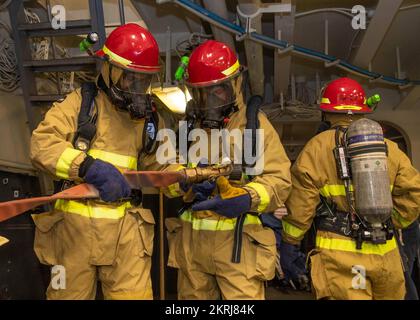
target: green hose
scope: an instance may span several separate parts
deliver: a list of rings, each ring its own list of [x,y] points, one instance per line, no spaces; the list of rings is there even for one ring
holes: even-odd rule
[[[381,100],[381,98],[379,94],[376,94],[368,98],[366,102],[369,107],[373,110],[375,110],[378,104]]]
[[[177,81],[181,81],[183,79],[185,72],[186,69],[188,65],[189,61],[189,57],[187,56],[182,56],[181,59],[180,64],[175,73],[175,78]]]

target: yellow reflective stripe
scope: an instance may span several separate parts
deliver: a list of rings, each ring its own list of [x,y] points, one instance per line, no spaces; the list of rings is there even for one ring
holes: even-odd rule
[[[113,52],[104,45],[102,49],[102,51],[110,57],[110,59],[121,64],[125,66],[127,66],[133,62],[120,56]]]
[[[101,205],[96,203],[87,205],[83,203],[77,201],[69,200],[71,201],[66,200],[58,199],[55,204],[55,209],[68,213],[75,214],[90,218],[118,219],[122,218],[125,214],[126,209],[130,208],[132,206],[130,202],[126,202],[120,205],[115,207],[111,207],[111,205]]]
[[[182,195],[178,192],[179,188],[179,183],[175,183],[168,186],[167,189],[168,192],[171,197],[178,197]],[[174,171],[180,171],[186,168],[184,167],[186,166],[181,165]]]
[[[320,188],[319,190],[320,194],[325,197],[338,196],[346,196],[345,186],[343,185],[331,185],[327,184]],[[350,185],[350,191],[354,191],[353,186],[354,185]],[[394,186],[392,185],[390,185],[390,190],[392,191]]]
[[[330,104],[330,102],[329,98],[322,98],[321,101],[321,103],[326,104]]]
[[[345,196],[346,194],[344,185],[328,185],[328,184],[319,189],[320,194],[325,197],[338,196]],[[353,190],[353,186],[351,184],[350,188],[351,192]]]
[[[179,184],[177,183],[173,184],[172,184],[167,187],[168,193],[169,193],[171,197],[178,197],[182,195],[178,192],[178,188]]]
[[[66,148],[58,160],[56,167],[56,176],[61,178],[68,179],[69,177],[69,171],[72,163],[82,152],[82,151],[71,148]]]
[[[260,202],[257,209],[259,213],[260,212],[264,212],[264,211],[267,207],[270,201],[270,198],[268,193],[264,186],[262,184],[254,182],[249,182],[251,183],[246,184],[246,187],[250,187],[255,190],[258,194],[260,198]]]
[[[291,224],[284,220],[282,220],[283,231],[287,234],[295,238],[301,238],[305,233],[305,231]]]
[[[137,157],[127,156],[96,149],[92,149],[88,151],[88,154],[94,158],[97,158],[110,163],[121,168],[131,169],[132,170],[136,170],[137,168]]]
[[[225,231],[234,230],[236,223],[237,218],[233,218],[219,219],[216,220],[212,219],[205,219],[195,218],[190,210],[186,210],[180,217],[183,221],[191,223],[194,230],[220,231]],[[249,225],[254,224],[258,225],[262,223],[261,222],[258,216],[254,215],[247,214],[244,221],[244,225]]]
[[[341,106],[337,106],[333,107],[334,109],[339,110],[360,110],[363,108],[359,106],[349,105],[339,105]]]
[[[239,62],[237,59],[236,62],[231,66],[225,70],[221,72],[225,75],[228,76],[232,74],[238,70],[239,66]]]
[[[405,228],[409,226],[413,221],[406,220],[405,218],[401,216],[397,210],[393,209],[392,215],[395,220],[400,224],[402,228]]]
[[[387,253],[397,248],[395,237],[384,244],[375,244],[367,242],[362,242],[362,249],[356,249],[356,244],[354,240],[325,238],[317,235],[316,240],[316,247],[329,250],[336,250],[356,253],[367,254],[385,255]]]

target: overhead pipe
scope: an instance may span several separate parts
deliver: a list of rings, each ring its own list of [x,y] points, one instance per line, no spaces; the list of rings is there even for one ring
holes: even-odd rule
[[[284,49],[291,46],[287,41],[274,39],[270,37],[255,32],[247,33],[243,27],[228,21],[197,4],[189,0],[171,0],[194,14],[211,23],[242,38],[246,36],[250,39],[261,43],[267,46],[279,49]],[[416,85],[420,85],[420,80],[399,79],[374,72],[356,66],[346,61],[342,60],[330,55],[325,54],[315,50],[299,46],[293,44],[293,51],[297,54],[305,56],[328,63],[333,64],[342,69],[362,77],[372,80],[400,86]],[[157,2],[161,4],[162,0],[159,0]],[[163,2],[168,2],[167,0],[163,0]]]

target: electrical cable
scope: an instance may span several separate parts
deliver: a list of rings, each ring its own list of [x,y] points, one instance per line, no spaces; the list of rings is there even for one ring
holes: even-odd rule
[[[2,28],[7,32],[7,36],[3,38],[0,37],[0,91],[13,92],[18,88],[19,84],[20,77],[19,77],[17,60],[15,50],[15,44],[11,36],[11,31],[9,26],[4,23],[0,21],[0,28]]]
[[[182,40],[177,43],[175,47],[175,50],[179,58],[180,58],[184,55],[191,52],[193,48],[204,42],[208,39],[214,38],[213,37],[213,35],[206,34],[195,32],[191,33],[191,34],[188,39]]]
[[[48,73],[39,74],[44,81],[49,81],[55,84],[60,83],[61,87],[61,91],[64,93],[73,91],[75,87],[75,82],[89,82],[94,81],[95,77],[88,72],[78,71],[80,72],[65,72],[59,73],[58,77],[53,77]],[[49,59],[50,48],[52,44],[49,38],[45,37],[31,37],[32,57],[35,60],[45,60]],[[24,10],[26,21],[29,23],[39,23],[40,19],[38,15],[29,8],[25,8]],[[68,58],[70,57],[66,48],[56,44],[54,44],[55,46],[57,56],[61,58]]]
[[[320,13],[329,12],[339,13],[347,16],[348,17],[352,18],[355,16],[351,13],[346,12],[348,11],[352,11],[351,9],[343,8],[326,8],[324,9],[319,9],[303,12],[295,14],[295,18],[299,18],[304,16],[316,13]]]
[[[320,8],[322,9],[317,9],[303,12],[295,14],[295,18],[299,18],[305,16],[318,13],[330,12],[334,12],[338,13],[343,14],[353,19],[354,15],[347,12],[352,12],[352,9],[348,8]],[[412,9],[420,7],[420,4],[416,4],[412,5],[409,5],[401,7],[397,10],[402,11]]]
[[[4,2],[0,4],[0,11],[2,11],[6,9],[7,9],[7,8],[10,4],[12,1],[13,0],[5,0]]]

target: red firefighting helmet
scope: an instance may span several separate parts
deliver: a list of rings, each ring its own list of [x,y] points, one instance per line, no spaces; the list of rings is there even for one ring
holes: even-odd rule
[[[239,74],[240,68],[239,62],[235,52],[224,43],[212,40],[209,40],[195,48],[190,57],[188,68],[188,77],[187,84],[188,86],[197,87],[210,86],[228,79]]]
[[[118,66],[131,71],[150,73],[156,73],[160,71],[159,58],[159,50],[158,45],[154,37],[149,31],[138,25],[133,23],[129,23],[118,27],[109,34],[102,49],[96,52],[96,55],[100,57],[107,55],[111,63]]]
[[[328,84],[323,92],[320,107],[321,110],[325,112],[340,113],[346,113],[351,112],[355,114],[362,114],[371,113],[374,111],[367,106],[365,92],[361,85],[357,81],[343,77],[332,81]]]

